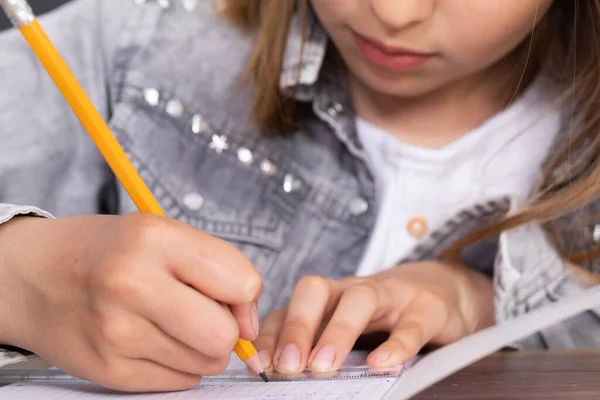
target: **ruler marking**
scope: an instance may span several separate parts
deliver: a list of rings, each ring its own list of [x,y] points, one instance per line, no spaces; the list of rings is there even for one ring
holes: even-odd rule
[[[270,374],[269,379],[276,382],[303,381],[315,380],[319,381],[353,379],[384,378],[399,377],[401,370],[379,371],[370,371],[366,370],[362,371],[352,370],[354,371],[340,371],[329,374],[317,374],[307,371],[299,375],[290,375]],[[0,382],[5,383],[16,383],[26,381],[79,381],[80,379],[64,373],[60,371],[48,370],[0,370]],[[240,373],[236,374],[225,374],[224,375],[204,377],[202,381],[207,383],[216,382],[262,382],[261,378],[254,376]]]

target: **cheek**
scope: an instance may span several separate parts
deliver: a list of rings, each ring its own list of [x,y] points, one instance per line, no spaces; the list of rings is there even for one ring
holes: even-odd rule
[[[451,62],[459,65],[468,64],[475,64],[477,65],[491,63],[500,59],[511,51],[521,40],[511,36],[511,34],[501,30],[497,32],[488,30],[483,31],[473,27],[469,27],[469,29],[463,29],[460,35],[455,33],[453,43],[448,43],[448,45],[444,50],[445,55],[449,58]]]
[[[550,6],[550,2],[526,0],[522,0],[522,7],[505,7],[493,2],[487,2],[464,8],[447,19],[447,32],[453,32],[447,36],[453,40],[445,42],[444,49],[451,61],[460,64],[475,64],[479,65],[488,64],[498,60],[510,52],[527,37],[534,27],[536,22],[542,19]]]
[[[344,21],[348,16],[352,14],[352,10],[356,8],[356,3],[363,0],[311,0],[312,7],[322,24],[327,28],[329,24],[335,24]]]

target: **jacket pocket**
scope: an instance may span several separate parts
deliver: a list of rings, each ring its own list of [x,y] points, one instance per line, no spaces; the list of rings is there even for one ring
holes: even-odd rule
[[[213,128],[207,120],[202,121],[202,132],[198,132],[197,119],[193,113],[176,118],[172,117],[174,105],[167,102],[149,106],[142,97],[126,98],[116,106],[111,123],[111,128],[132,162],[169,217],[181,220],[211,235],[227,241],[239,248],[259,269],[263,274],[267,274],[275,263],[290,230],[298,205],[298,199],[293,196],[287,196],[274,165],[268,168],[268,157],[260,152],[255,153],[243,143],[237,142]],[[127,207],[121,207],[121,212],[128,212]]]

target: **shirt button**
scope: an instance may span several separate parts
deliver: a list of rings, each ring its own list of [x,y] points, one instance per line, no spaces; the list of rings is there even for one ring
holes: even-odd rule
[[[353,199],[350,204],[349,207],[349,211],[351,215],[355,216],[359,216],[367,212],[369,208],[369,204],[368,203],[365,199],[361,197],[356,197],[358,198]]]
[[[416,217],[409,220],[407,224],[407,230],[410,235],[416,238],[420,238],[426,234],[428,229],[426,221],[422,218]]]
[[[157,0],[157,3],[161,8],[166,9],[170,8],[171,5],[171,1],[169,0]]]
[[[133,0],[134,4],[138,5],[145,4],[146,2],[146,0]]]
[[[193,212],[196,212],[200,211],[204,203],[204,198],[199,194],[194,192],[186,194],[183,198],[183,203],[185,207],[189,210]]]

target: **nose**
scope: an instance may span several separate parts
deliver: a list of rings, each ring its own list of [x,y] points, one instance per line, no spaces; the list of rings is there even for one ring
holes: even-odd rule
[[[434,9],[436,0],[370,0],[371,8],[373,13],[382,23],[385,27],[391,31],[399,30],[424,21],[431,15]]]

